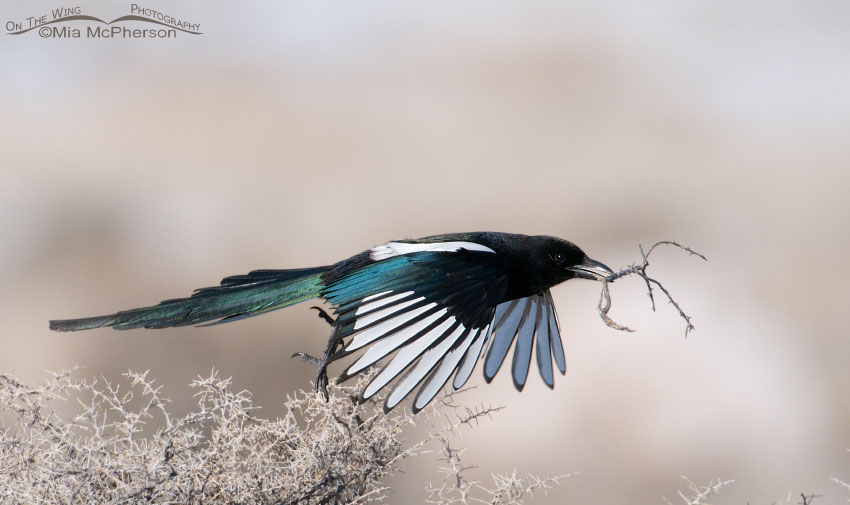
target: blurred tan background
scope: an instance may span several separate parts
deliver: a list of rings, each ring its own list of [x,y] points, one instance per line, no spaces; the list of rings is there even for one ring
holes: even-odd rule
[[[423,3],[177,2],[142,4],[200,24],[203,35],[166,40],[44,40],[35,33],[0,38],[0,305],[3,316],[1,367],[34,382],[67,365],[85,365],[84,375],[116,379],[123,370],[151,370],[181,410],[191,398],[190,379],[215,367],[252,392],[268,417],[278,415],[285,395],[309,385],[314,370],[288,358],[295,351],[319,352],[328,330],[305,305],[229,325],[154,331],[51,333],[47,319],[95,315],[158,302],[252,269],[329,264],[389,239],[483,229],[560,236],[576,242],[592,257],[619,268],[639,259],[637,245],[670,238],[708,255],[708,264],[672,249],[658,251],[652,270],[691,315],[697,330],[685,340],[683,321],[663,302],[653,314],[639,279],[613,285],[614,319],[639,331],[629,334],[605,327],[595,311],[599,285],[575,281],[555,288],[570,370],[550,392],[535,375],[520,395],[506,374],[462,397],[470,404],[504,405],[508,408],[463,437],[465,461],[499,473],[517,469],[548,475],[582,471],[539,503],[662,503],[661,494],[676,502],[683,473],[700,484],[714,478],[735,479],[714,502],[769,504],[802,492],[823,494],[822,503],[840,503],[850,496],[828,477],[850,478],[850,343],[847,326],[850,229],[850,5],[845,2],[649,2]],[[434,457],[424,456],[394,481],[393,503],[420,503],[426,482],[439,480]],[[48,13],[53,3],[4,1],[1,21]],[[123,3],[84,0],[83,12],[111,19],[127,13]]]

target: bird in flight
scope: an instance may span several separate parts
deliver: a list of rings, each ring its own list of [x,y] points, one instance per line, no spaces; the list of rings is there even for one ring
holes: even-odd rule
[[[224,278],[219,286],[197,289],[190,297],[166,300],[154,306],[127,310],[105,316],[49,321],[52,331],[75,331],[109,326],[118,329],[175,327],[201,323],[218,324],[255,316],[314,298],[322,298],[334,307],[335,318],[318,309],[334,329],[321,359],[298,353],[319,366],[315,387],[326,393],[327,378],[326,367],[333,361],[365,348],[364,352],[341,374],[343,379],[359,373],[383,360],[383,367],[361,393],[365,400],[395,380],[383,407],[388,412],[419,386],[411,405],[414,413],[424,408],[453,376],[452,385],[457,390],[465,384],[482,354],[485,381],[491,382],[513,345],[514,349],[511,367],[514,385],[520,390],[525,386],[533,353],[542,379],[550,388],[554,386],[554,364],[563,375],[566,367],[558,320],[549,288],[572,278],[604,279],[614,274],[609,267],[590,258],[575,244],[555,237],[486,232],[469,232],[391,241],[329,266],[299,269],[261,270]]]

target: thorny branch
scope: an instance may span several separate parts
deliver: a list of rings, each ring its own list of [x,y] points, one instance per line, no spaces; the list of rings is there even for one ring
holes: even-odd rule
[[[646,271],[650,264],[649,257],[656,248],[661,245],[671,245],[679,248],[706,261],[706,257],[690,248],[671,241],[660,241],[651,246],[647,252],[639,245],[642,260],[640,264],[635,263],[602,280],[602,286],[599,303],[597,307],[601,318],[608,326],[620,330],[631,332],[635,331],[614,321],[607,315],[611,307],[611,299],[608,284],[614,280],[634,274],[642,278],[646,284],[653,311],[657,310],[656,306],[653,285],[662,291],[670,302],[677,310],[686,323],[685,336],[691,331],[695,329],[690,317],[686,314],[667,289],[657,280],[649,276]]]
[[[580,473],[576,472],[543,478],[531,474],[521,478],[515,470],[509,473],[491,474],[492,484],[469,480],[467,472],[477,467],[463,464],[461,457],[466,449],[453,447],[447,438],[440,436],[439,441],[442,446],[442,465],[439,470],[445,476],[439,486],[432,483],[426,489],[429,495],[425,502],[442,505],[470,505],[474,503],[489,505],[523,504],[529,498],[541,494],[547,494],[549,490],[560,485],[562,481]]]

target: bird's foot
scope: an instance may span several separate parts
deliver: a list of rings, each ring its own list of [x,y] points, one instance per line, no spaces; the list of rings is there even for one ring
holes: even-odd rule
[[[303,352],[297,352],[292,355],[292,358],[299,357],[301,360],[317,366],[318,370],[314,381],[315,383],[314,390],[317,392],[321,392],[326,401],[329,399],[329,394],[327,388],[329,382],[328,373],[327,375],[328,355],[319,358]]]

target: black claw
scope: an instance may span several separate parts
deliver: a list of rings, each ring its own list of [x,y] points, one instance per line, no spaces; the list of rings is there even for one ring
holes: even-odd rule
[[[326,311],[322,308],[318,306],[312,306],[311,308],[318,311],[318,316],[327,322],[330,326],[335,326],[336,320]]]

